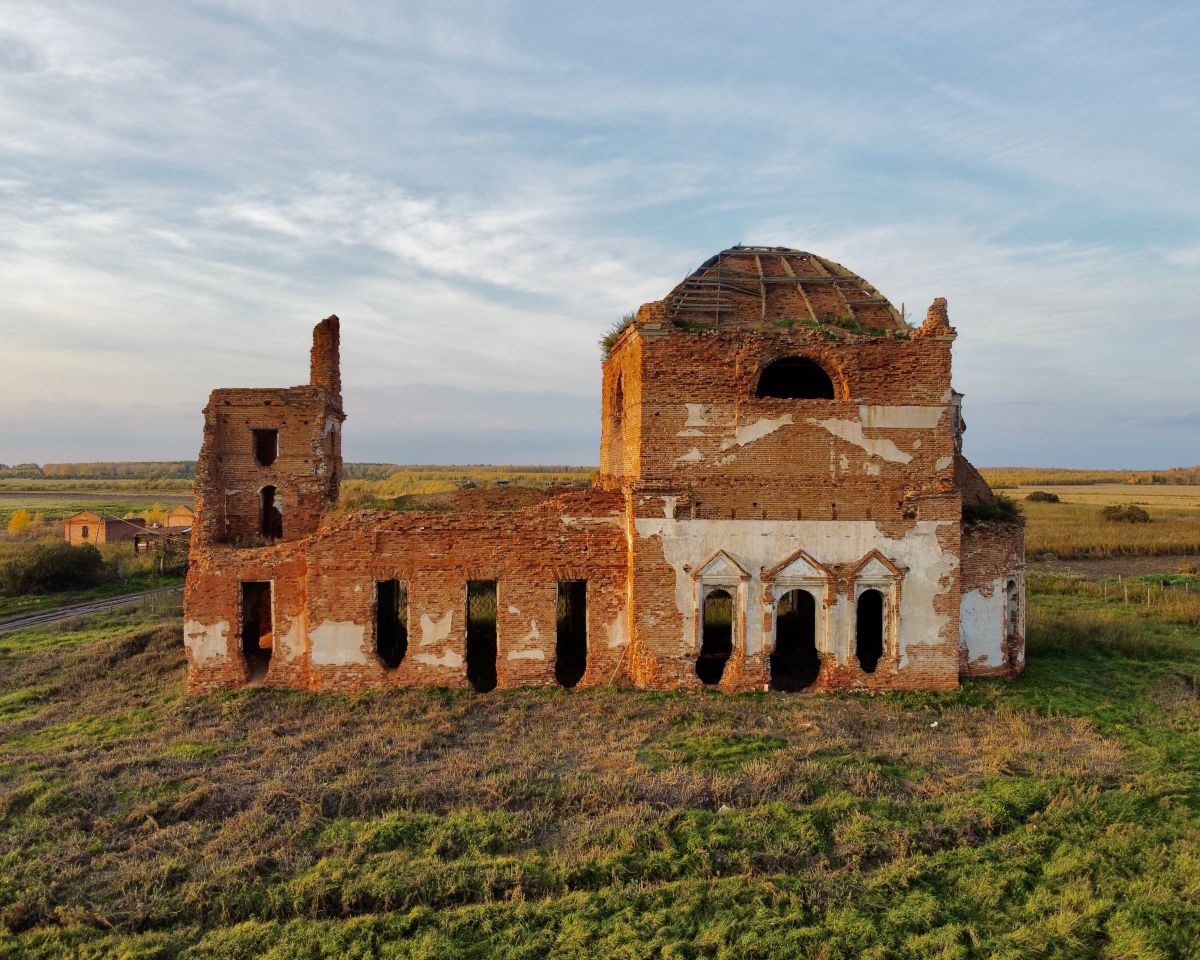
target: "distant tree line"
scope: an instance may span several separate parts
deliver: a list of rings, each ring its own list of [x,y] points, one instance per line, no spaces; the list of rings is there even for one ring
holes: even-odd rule
[[[142,462],[95,462],[0,465],[0,478],[29,479],[126,479],[149,480],[172,479],[194,479],[196,461],[146,461]],[[385,463],[347,463],[343,469],[346,479],[385,480],[399,473],[411,478],[426,479],[441,478],[449,475],[487,479],[518,474],[546,474],[551,475],[587,473],[592,468],[566,465],[499,466],[493,465],[405,465]]]
[[[983,468],[979,471],[993,488],[1035,485],[1085,485],[1101,483],[1119,483],[1141,485],[1200,484],[1200,465],[1179,467],[1162,470],[1092,470],[1084,469],[1007,467]]]
[[[0,464],[0,478],[37,479],[134,479],[148,480],[169,479],[193,479],[195,472],[195,461],[102,462],[50,463],[42,465],[31,463],[12,465]]]

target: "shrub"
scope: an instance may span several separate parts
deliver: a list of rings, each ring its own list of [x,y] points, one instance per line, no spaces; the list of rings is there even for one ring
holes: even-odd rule
[[[962,514],[963,522],[969,524],[974,524],[984,522],[1022,522],[1024,517],[1016,501],[1003,493],[996,493],[991,503],[984,505],[964,505]]]
[[[89,544],[76,547],[64,543],[52,545],[39,545],[7,560],[0,569],[0,592],[16,595],[88,588],[104,581],[107,572],[103,558],[96,547]]]
[[[1047,503],[1059,503],[1060,499],[1058,495],[1050,492],[1038,490],[1030,493],[1025,499],[1030,502]]]
[[[1106,506],[1102,509],[1101,515],[1104,520],[1110,522],[1135,523],[1148,523],[1151,519],[1150,515],[1142,507],[1132,504]]]

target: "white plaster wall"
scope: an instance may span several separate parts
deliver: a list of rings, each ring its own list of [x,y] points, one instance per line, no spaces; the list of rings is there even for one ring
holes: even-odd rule
[[[312,646],[311,663],[319,665],[364,665],[369,662],[364,648],[365,626],[350,621],[324,621],[309,633]]]
[[[194,620],[187,620],[184,626],[185,646],[191,654],[194,662],[199,665],[211,660],[225,660],[229,658],[228,643],[229,621],[222,620],[210,625]]]
[[[676,581],[675,602],[684,622],[682,641],[690,652],[696,632],[692,573],[720,548],[752,575],[746,587],[746,655],[755,656],[763,651],[762,573],[801,548],[821,564],[854,564],[874,548],[908,570],[902,582],[899,638],[901,670],[905,666],[910,645],[938,643],[949,617],[934,610],[934,600],[942,589],[938,581],[957,570],[959,557],[943,551],[936,534],[941,526],[953,524],[949,521],[918,521],[900,538],[887,537],[874,521],[779,521],[646,518],[635,519],[635,533],[640,539],[660,538],[667,562],[674,568]],[[830,648],[840,663],[846,663],[853,645],[849,602],[841,596],[829,616]]]
[[[998,578],[991,582],[991,596],[986,596],[979,589],[962,594],[960,613],[961,641],[965,646],[969,663],[981,666],[999,666],[1003,664],[1004,618],[1005,597],[1003,580]]]

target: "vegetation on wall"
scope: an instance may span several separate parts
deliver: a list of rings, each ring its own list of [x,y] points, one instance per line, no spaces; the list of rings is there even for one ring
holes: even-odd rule
[[[614,346],[626,329],[636,321],[636,312],[631,311],[623,316],[611,326],[609,330],[600,338],[599,343],[604,359],[608,358]]]
[[[1023,521],[1023,515],[1019,505],[1015,500],[1002,493],[996,493],[991,502],[982,505],[964,504],[962,514],[963,522],[967,524],[976,524],[986,522],[1005,522],[1010,523]]]

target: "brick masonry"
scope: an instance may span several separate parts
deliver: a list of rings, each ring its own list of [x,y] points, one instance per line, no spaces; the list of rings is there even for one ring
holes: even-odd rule
[[[648,688],[700,687],[696,666],[702,647],[724,629],[731,649],[718,683],[723,690],[763,689],[793,643],[814,650],[819,663],[812,690],[947,689],[963,675],[1013,674],[1023,667],[1023,532],[1019,524],[962,524],[963,486],[978,476],[961,457],[960,397],[950,389],[952,330],[944,300],[936,301],[923,326],[914,329],[865,281],[831,261],[781,248],[734,248],[710,260],[663,300],[644,306],[604,359],[601,472],[593,489],[559,492],[517,510],[489,509],[472,500],[463,512],[337,512],[343,420],[336,316],[315,329],[309,385],[283,389],[215,390],[209,401],[197,474],[197,511],[185,605],[190,690],[203,693],[257,682],[305,689],[346,691],[409,685],[467,686],[467,582],[496,581],[496,686],[554,684],[559,581],[584,580],[587,585],[585,685],[622,681]],[[389,669],[377,653],[376,583],[387,579],[406,583],[407,650],[399,665]],[[271,583],[270,658],[263,676],[243,651],[242,583]],[[773,362],[799,356],[817,364],[820,397],[760,396],[760,378]],[[777,608],[794,589],[811,593],[817,611],[811,635],[780,628]],[[729,627],[704,622],[705,598],[719,590],[733,597]],[[254,430],[278,430],[277,457],[263,464]],[[875,666],[865,652],[873,635],[883,650]],[[280,510],[282,531],[265,525],[268,509]]]

